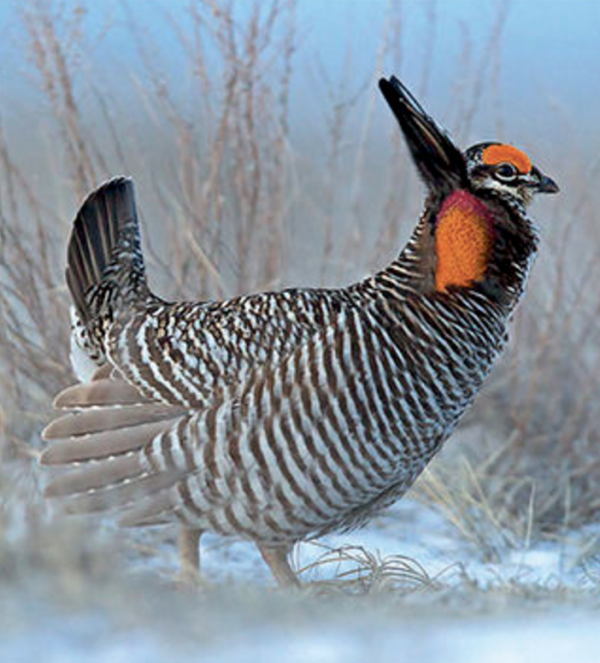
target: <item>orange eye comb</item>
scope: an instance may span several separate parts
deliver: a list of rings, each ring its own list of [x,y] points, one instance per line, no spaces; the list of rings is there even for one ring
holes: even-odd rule
[[[488,146],[483,152],[482,157],[483,162],[488,165],[495,165],[501,163],[508,162],[515,166],[520,173],[524,174],[530,172],[532,165],[530,159],[526,154],[511,145],[501,144]]]

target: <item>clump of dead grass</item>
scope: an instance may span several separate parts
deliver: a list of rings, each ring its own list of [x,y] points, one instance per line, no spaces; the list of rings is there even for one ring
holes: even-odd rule
[[[339,592],[353,593],[359,595],[392,592],[399,594],[438,590],[442,587],[438,576],[432,577],[417,559],[398,554],[383,556],[377,552],[370,551],[361,546],[344,546],[337,548],[332,548],[319,542],[312,542],[312,545],[322,548],[323,552],[316,560],[298,570],[300,577],[310,592],[329,594]],[[321,580],[313,578],[324,570],[331,580]]]

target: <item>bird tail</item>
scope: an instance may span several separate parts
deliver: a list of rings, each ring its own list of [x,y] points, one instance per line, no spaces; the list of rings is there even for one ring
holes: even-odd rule
[[[80,319],[87,328],[107,315],[111,317],[120,310],[129,307],[150,294],[147,286],[134,193],[133,183],[129,178],[120,177],[103,184],[85,200],[75,219],[68,247],[66,276],[67,284]]]

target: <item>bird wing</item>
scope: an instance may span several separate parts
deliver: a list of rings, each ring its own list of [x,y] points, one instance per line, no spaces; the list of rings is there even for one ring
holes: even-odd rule
[[[158,305],[116,322],[107,336],[107,356],[126,381],[138,388],[143,395],[150,400],[196,410],[205,408],[215,399],[222,398],[222,391],[244,384],[250,372],[268,362],[277,362],[293,351],[295,347],[323,326],[335,299],[334,291],[299,290],[242,297],[217,303]]]

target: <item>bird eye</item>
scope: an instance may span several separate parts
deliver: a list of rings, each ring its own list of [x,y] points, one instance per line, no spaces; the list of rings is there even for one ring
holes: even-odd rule
[[[494,173],[497,179],[507,182],[513,180],[517,177],[518,173],[517,169],[513,165],[509,163],[503,163],[497,166]]]

